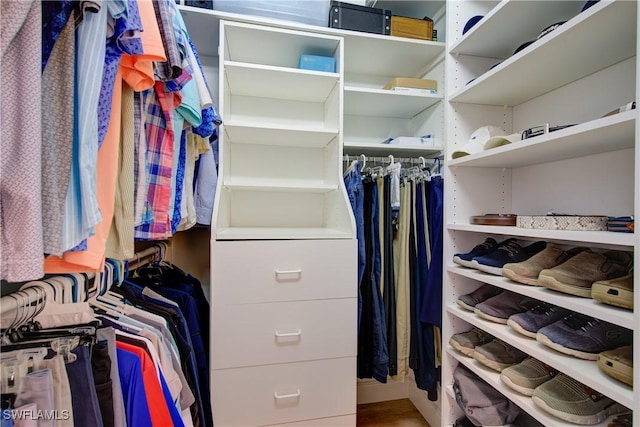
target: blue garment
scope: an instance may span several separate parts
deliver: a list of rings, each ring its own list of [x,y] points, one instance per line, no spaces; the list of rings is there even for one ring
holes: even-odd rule
[[[412,315],[418,318],[414,323],[417,328],[416,333],[417,356],[416,365],[413,369],[417,387],[427,392],[428,398],[432,401],[437,401],[437,383],[439,379],[439,375],[436,369],[436,358],[434,340],[433,326],[420,321],[420,317],[422,302],[427,292],[427,284],[431,272],[427,265],[426,241],[425,234],[427,225],[424,216],[424,207],[426,202],[424,194],[424,183],[416,184],[415,205],[416,210],[415,225],[416,258],[415,265],[416,288],[415,299],[411,301]]]
[[[185,372],[191,379],[193,389],[192,391],[196,399],[196,402],[200,410],[199,414],[201,425],[212,425],[212,417],[208,397],[209,395],[208,382],[206,384],[201,381],[199,376],[200,368],[197,362],[196,353],[198,352],[203,353],[203,347],[196,348],[193,343],[187,322],[183,313],[179,308],[166,302],[152,298],[142,293],[143,287],[129,280],[125,280],[122,285],[121,288],[130,293],[136,298],[148,302],[172,312],[177,317],[178,323],[176,326],[180,335],[175,337],[181,352],[181,357],[186,356],[186,365],[188,372]],[[206,390],[206,394],[201,393]],[[201,360],[202,355],[198,356]],[[202,405],[206,402],[207,406]]]
[[[160,371],[160,381],[161,387],[165,401],[167,405],[172,421],[174,427],[185,427],[181,414],[173,400],[171,393],[165,379],[164,375]]]
[[[360,167],[360,163],[355,161],[344,174],[344,182],[355,220],[356,228],[356,235],[358,243],[358,287],[359,291],[358,306],[358,329],[360,324],[360,320],[362,315],[362,296],[360,290],[360,286],[364,273],[366,258],[364,231],[364,216],[363,212],[364,206],[364,191]]]
[[[150,414],[143,380],[141,362],[138,356],[128,351],[117,348],[118,370],[125,407],[126,418],[128,426],[144,427],[153,427]]]
[[[381,272],[381,262],[379,216],[379,206],[378,187],[376,181],[364,183],[365,198],[369,199],[367,204],[370,208],[364,209],[371,212],[365,220],[365,223],[370,231],[370,236],[367,240],[367,258],[366,262],[370,275],[371,308],[373,333],[373,358],[372,362],[373,378],[383,383],[386,383],[389,370],[389,357],[387,347],[387,332],[385,320],[384,305],[380,288]]]
[[[98,104],[98,143],[100,148],[104,140],[110,120],[113,89],[122,54],[139,55],[143,53],[143,48],[139,33],[143,29],[138,7],[136,0],[112,0],[106,3],[109,9],[110,21],[114,23],[112,31],[108,36],[106,43],[103,76]]]
[[[59,36],[73,13],[75,0],[59,0],[57,1],[45,1],[41,2],[42,12],[42,71],[44,71],[50,55]]]
[[[429,268],[429,273],[422,302],[420,320],[438,327],[442,327],[442,297],[443,275],[443,183],[442,177],[433,177],[427,185],[427,200],[430,245],[431,251],[431,260]]]
[[[62,249],[66,251],[77,246],[80,242],[94,234],[94,227],[103,220],[97,200],[96,187],[98,144],[98,104],[104,66],[108,13],[106,7],[95,8],[97,4],[85,2],[83,6],[81,23],[76,30],[76,66],[75,73],[77,89],[74,94],[74,125],[73,158],[65,202]]]
[[[203,138],[207,138],[213,135],[217,128],[222,122],[216,110],[212,105],[202,110],[201,114],[202,116],[202,121],[200,125],[193,127],[193,133],[202,137]],[[191,47],[197,62],[197,65],[204,76],[204,74],[200,59],[195,46],[189,37],[187,40]],[[205,78],[205,83],[208,89],[208,84]]]
[[[76,360],[72,363],[65,364],[71,392],[74,423],[79,426],[88,426],[103,427],[103,422],[96,390],[94,382],[88,346],[84,345],[80,345],[71,351],[76,356]]]

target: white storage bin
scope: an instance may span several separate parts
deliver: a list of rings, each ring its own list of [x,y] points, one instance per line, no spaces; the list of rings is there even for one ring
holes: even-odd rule
[[[260,16],[298,22],[318,26],[327,27],[330,5],[330,0],[213,0],[213,9],[225,12]]]

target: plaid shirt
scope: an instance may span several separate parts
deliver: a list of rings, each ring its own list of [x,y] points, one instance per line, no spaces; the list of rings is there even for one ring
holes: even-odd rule
[[[160,82],[156,82],[154,89],[146,90],[143,95],[148,103],[148,108],[146,112],[145,128],[147,140],[147,157],[149,177],[149,184],[147,194],[147,202],[153,208],[154,217],[153,222],[136,227],[135,238],[139,240],[162,240],[171,236],[171,219],[173,213],[169,214],[169,208],[171,197],[171,186],[174,150],[174,133],[173,124],[171,119],[173,111],[180,102],[180,96],[178,92],[164,92],[164,85]]]

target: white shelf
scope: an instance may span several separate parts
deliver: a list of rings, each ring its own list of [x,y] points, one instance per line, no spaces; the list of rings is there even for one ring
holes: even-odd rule
[[[390,77],[410,77],[421,78],[427,69],[444,59],[445,43],[363,33],[343,30],[338,30],[340,35],[345,36],[345,74],[360,74]]]
[[[479,376],[490,385],[500,392],[542,424],[546,426],[561,427],[575,427],[576,424],[566,422],[549,414],[538,407],[530,397],[522,395],[514,391],[504,384],[500,378],[500,374],[484,366],[478,362],[459,353],[450,346],[445,346],[446,353],[467,367]],[[612,416],[602,423],[595,425],[597,426],[606,427],[610,421],[616,418]]]
[[[484,320],[472,312],[465,310],[456,305],[447,306],[447,312],[472,324],[482,329],[493,336],[506,342],[518,348],[533,357],[555,368],[576,380],[606,395],[629,408],[633,408],[633,391],[631,387],[604,374],[595,361],[584,360],[560,353],[540,343],[536,340],[517,333],[509,326]]]
[[[410,119],[426,109],[442,101],[443,95],[414,94],[402,93],[381,89],[374,89],[345,86],[344,103],[344,114],[349,115],[380,117],[390,117],[406,119]]]
[[[230,61],[225,61],[225,74],[232,95],[237,95],[311,102],[324,102],[335,86],[339,84],[339,77],[338,73],[332,73],[256,64],[241,63]]]
[[[495,58],[505,59],[512,55],[518,46],[528,41],[535,40],[543,29],[556,22],[567,21],[579,13],[584,3],[576,1],[552,1],[538,2],[534,1],[520,2],[509,0],[503,0],[466,33],[450,49],[450,53]]]
[[[633,148],[637,110],[632,110],[597,119],[536,137],[495,148],[475,154],[461,157],[447,162],[449,167],[519,167],[566,159],[579,157],[626,149]]]
[[[623,233],[604,231],[579,231],[557,230],[526,229],[513,226],[494,226],[453,223],[448,223],[446,227],[449,230],[469,231],[488,234],[495,234],[516,237],[522,237],[540,240],[562,242],[579,244],[590,243],[604,245],[612,245],[619,246],[621,250],[632,250],[635,243],[635,233]]]
[[[178,6],[188,28],[198,28],[197,32],[191,31],[190,35],[200,55],[211,56],[218,56],[219,33],[218,28],[221,19],[232,21],[259,24],[268,24],[276,27],[343,37],[345,41],[345,73],[352,73],[393,77],[420,77],[424,68],[444,59],[445,43],[381,35],[309,25],[255,16],[243,15],[185,6]]]
[[[600,2],[572,19],[549,34],[503,62],[464,87],[451,94],[450,101],[457,102],[503,106],[515,106],[600,70],[634,56],[636,47],[636,33],[627,29],[636,27],[636,14],[637,2],[618,0],[611,2]],[[508,38],[504,33],[501,37]],[[524,13],[522,19],[527,19]]]
[[[326,228],[270,228],[266,227],[262,228],[253,227],[251,228],[230,227],[213,230],[217,239],[222,240],[277,240],[300,239],[348,239],[353,238],[352,233],[348,233],[337,230]]]
[[[583,298],[555,291],[542,287],[526,285],[514,282],[507,278],[486,273],[473,269],[455,265],[447,265],[447,272],[466,277],[542,301],[593,317],[630,329],[634,329],[634,315],[633,311],[604,304],[590,298]]]
[[[436,157],[440,155],[444,147],[428,147],[417,145],[384,144],[380,143],[373,143],[349,141],[344,141],[344,154],[357,155],[364,154],[370,156],[386,156],[391,155],[398,156],[417,157],[422,156],[426,158]]]
[[[246,178],[235,177],[224,179],[224,186],[229,189],[235,191],[249,191],[272,192],[294,192],[317,193],[323,193],[338,190],[338,184],[327,184],[317,181],[306,181],[302,179],[293,180],[291,179],[260,179],[252,177]]]
[[[318,128],[313,128],[305,126],[273,125],[248,121],[234,120],[228,120],[223,123],[222,127],[227,132],[228,140],[232,143],[242,143],[272,145],[289,146],[301,146],[313,148],[320,148],[325,146],[338,136],[339,132],[337,128],[332,129]]]

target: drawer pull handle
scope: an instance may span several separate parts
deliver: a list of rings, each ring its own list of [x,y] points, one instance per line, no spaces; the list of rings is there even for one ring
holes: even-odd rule
[[[301,394],[301,392],[299,388],[296,393],[280,395],[278,392],[275,392],[274,395],[276,399],[281,399],[298,398]]]
[[[301,275],[302,271],[302,270],[300,267],[299,269],[289,270],[280,270],[276,269],[275,271],[277,276],[278,275],[295,275],[293,274]]]
[[[275,331],[275,336],[278,337],[287,337],[300,336],[302,332],[300,329],[299,329],[294,332],[282,333],[284,332]]]

